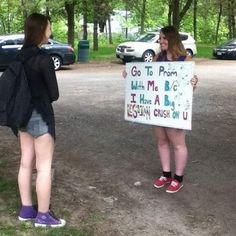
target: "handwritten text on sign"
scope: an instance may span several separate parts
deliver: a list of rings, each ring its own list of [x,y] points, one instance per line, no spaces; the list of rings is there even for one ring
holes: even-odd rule
[[[155,62],[151,63],[126,63],[126,70],[127,74],[126,83],[125,108],[125,119],[130,121],[153,125],[184,129],[191,129],[192,111],[192,90],[191,79],[193,78],[194,62]]]

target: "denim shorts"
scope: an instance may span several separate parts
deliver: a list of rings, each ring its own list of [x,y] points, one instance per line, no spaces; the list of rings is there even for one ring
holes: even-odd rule
[[[48,133],[48,126],[44,120],[42,118],[41,114],[40,114],[35,110],[33,110],[31,117],[26,127],[18,129],[20,130],[20,131],[29,133],[31,135],[35,138],[36,138],[45,134]]]

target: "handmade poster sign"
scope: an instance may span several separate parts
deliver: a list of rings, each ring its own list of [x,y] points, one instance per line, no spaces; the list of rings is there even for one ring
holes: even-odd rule
[[[127,74],[126,83],[125,106],[125,119],[129,121],[153,125],[176,128],[191,130],[192,114],[192,95],[193,89],[191,83],[191,79],[193,78],[194,62],[154,62],[152,63],[126,63],[126,70]]]

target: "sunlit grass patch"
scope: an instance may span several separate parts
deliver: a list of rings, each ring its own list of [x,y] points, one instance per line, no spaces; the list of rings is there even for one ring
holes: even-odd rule
[[[78,228],[80,229],[69,227],[59,228],[55,229],[51,228],[35,228],[32,223],[22,223],[21,225],[15,226],[4,226],[0,228],[0,235],[3,236],[92,236],[94,235],[89,229],[85,228]]]
[[[215,46],[214,45],[204,44],[197,44],[197,55],[194,57],[201,58],[210,58],[208,59],[212,58],[213,47],[214,48]]]

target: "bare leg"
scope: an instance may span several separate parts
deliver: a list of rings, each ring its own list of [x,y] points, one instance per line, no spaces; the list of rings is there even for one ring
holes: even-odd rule
[[[44,213],[48,212],[49,208],[51,193],[51,167],[54,149],[54,140],[50,134],[45,134],[35,139],[35,143],[36,163],[37,174],[36,183],[36,188],[38,203],[38,211],[42,213]]]
[[[166,172],[170,172],[170,149],[168,137],[167,135],[164,127],[158,127],[154,126],[153,129],[154,135],[156,139],[157,147],[159,154],[162,167],[162,170]]]
[[[22,205],[27,206],[33,205],[32,204],[32,195],[31,191],[32,177],[32,171],[35,159],[34,142],[34,138],[29,134],[25,132],[19,132],[21,151],[21,161],[18,176],[18,182],[21,199]]]
[[[170,128],[166,128],[167,134],[169,139],[173,145],[175,157],[176,174],[180,176],[182,176],[183,175],[186,164],[187,163],[188,155],[187,149],[185,141],[185,134],[184,130]]]

